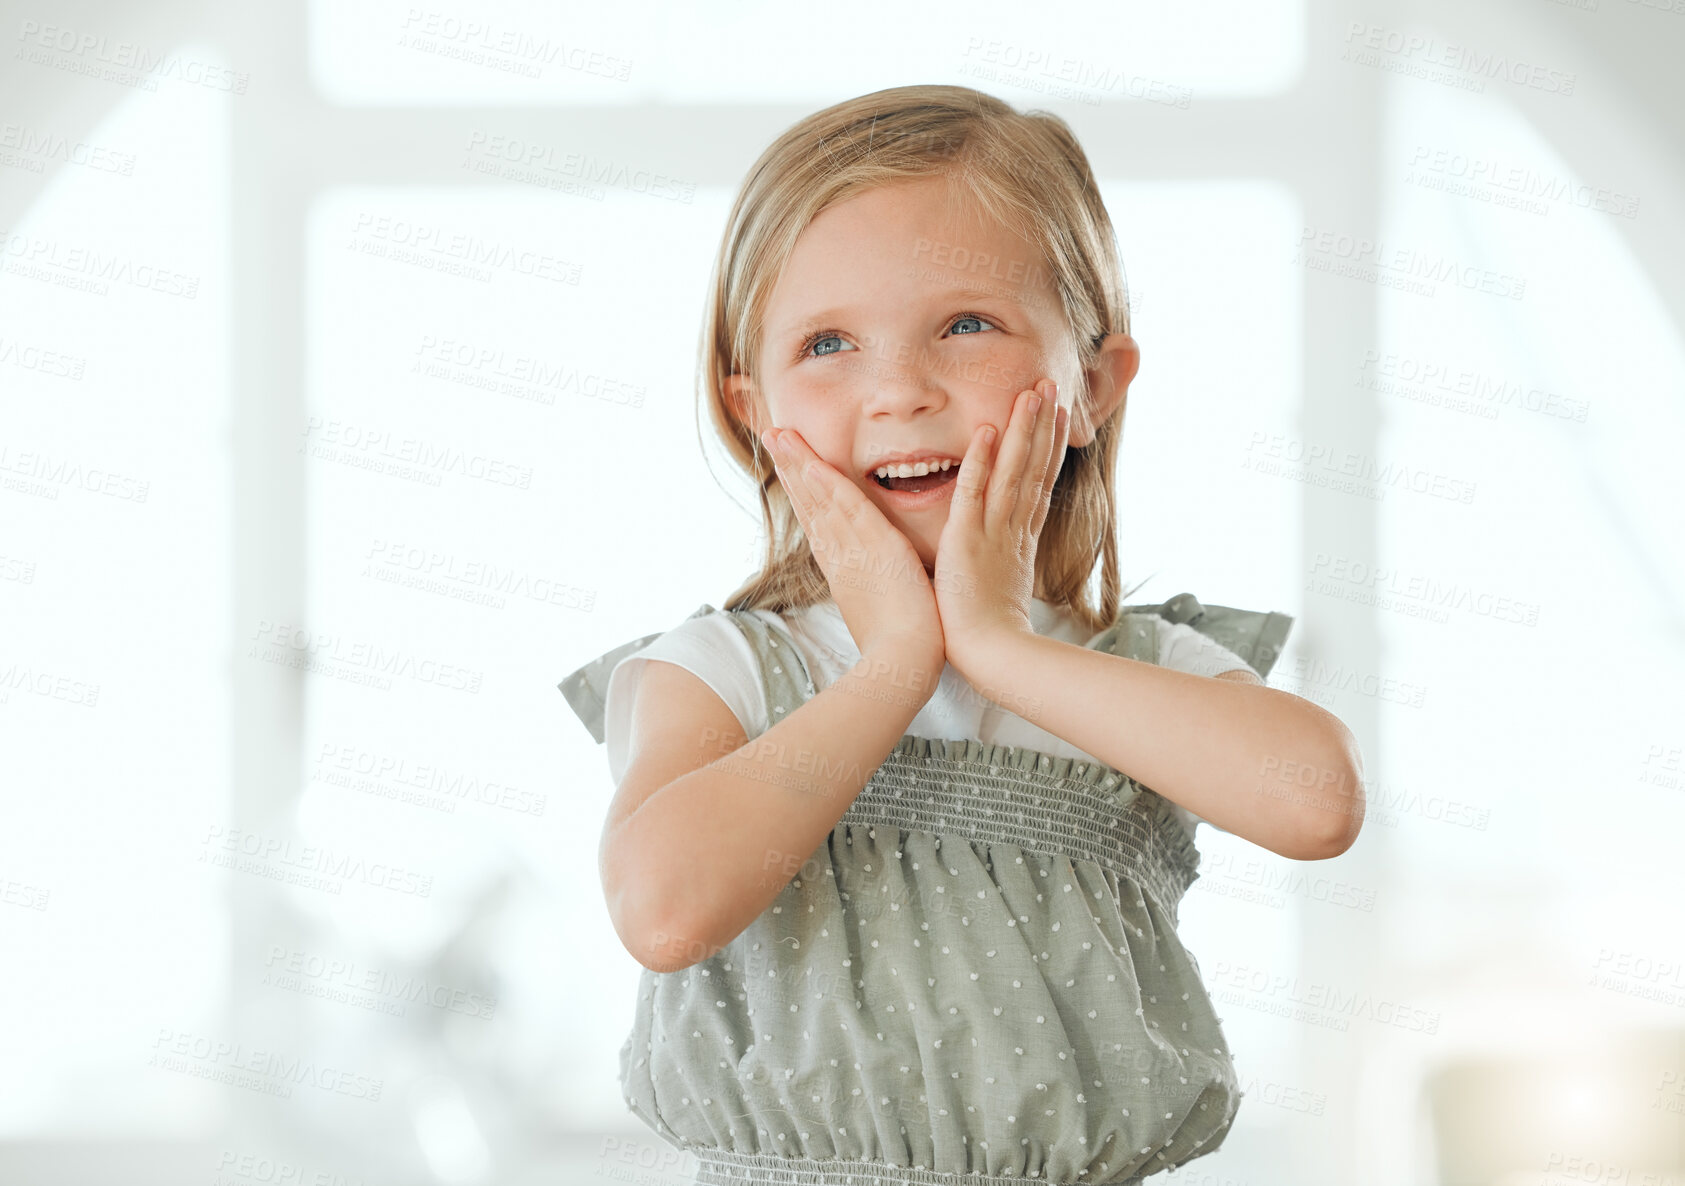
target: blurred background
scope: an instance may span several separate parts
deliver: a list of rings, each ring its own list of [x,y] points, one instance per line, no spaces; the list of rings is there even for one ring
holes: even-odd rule
[[[1685,695],[1685,483],[1677,457],[1685,434],[1685,0],[1119,2],[1069,5],[358,3],[8,3],[0,3],[0,742],[0,1184],[685,1184],[692,1166],[626,1111],[616,1077],[640,971],[610,929],[595,860],[611,786],[604,757],[555,687],[576,666],[727,597],[759,554],[749,485],[698,444],[693,375],[705,280],[732,194],[760,150],[799,117],[851,95],[912,82],[956,82],[1065,117],[1090,155],[1118,230],[1142,355],[1120,469],[1124,577],[1144,603],[1179,594],[1297,617],[1270,682],[1334,711],[1362,741],[1370,812],[1358,844],[1334,861],[1295,863],[1205,825],[1181,929],[1216,998],[1246,1095],[1225,1145],[1162,1181],[1255,1186],[1685,1182]]]

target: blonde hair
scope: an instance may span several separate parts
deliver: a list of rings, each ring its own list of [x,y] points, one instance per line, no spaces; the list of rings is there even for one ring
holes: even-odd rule
[[[1080,368],[1091,365],[1106,334],[1129,331],[1127,288],[1110,220],[1084,153],[1066,123],[1048,112],[1020,113],[994,96],[963,86],[919,85],[878,90],[819,111],[788,128],[756,160],[735,200],[714,266],[699,355],[699,376],[713,423],[731,456],[757,484],[767,542],[762,568],[728,597],[725,608],[783,611],[829,600],[831,590],[756,434],[733,413],[726,386],[733,373],[755,379],[769,297],[804,228],[825,209],[877,186],[908,179],[946,177],[951,197],[964,191],[988,214],[1039,248],[1073,334]],[[1095,633],[1112,624],[1120,608],[1114,474],[1124,412],[1120,402],[1082,449],[1068,446],[1036,551],[1036,596],[1069,610]],[[1088,585],[1097,558],[1101,563],[1100,605],[1090,605]],[[1089,392],[1078,390],[1071,422],[1087,416]]]

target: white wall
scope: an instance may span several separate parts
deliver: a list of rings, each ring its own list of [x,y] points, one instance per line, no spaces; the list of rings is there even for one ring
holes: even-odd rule
[[[1685,421],[1685,161],[1685,6],[1678,2],[1097,5],[820,7],[329,4],[0,4],[0,806],[0,1181],[321,1181],[495,1183],[633,1173],[643,1182],[687,1182],[684,1161],[624,1111],[615,1077],[638,971],[609,928],[595,869],[608,769],[554,687],[576,665],[721,599],[743,578],[757,537],[747,485],[698,453],[692,380],[703,285],[734,187],[766,142],[803,114],[856,93],[916,81],[962,82],[1066,117],[1090,154],[1118,227],[1143,354],[1122,461],[1125,578],[1159,574],[1140,593],[1291,612],[1297,625],[1270,682],[1335,711],[1363,744],[1371,815],[1356,846],[1333,862],[1295,863],[1206,826],[1182,929],[1216,996],[1248,1097],[1227,1143],[1171,1180],[1281,1184],[1587,1180],[1588,1166],[1679,1175],[1685,950],[1680,939],[1685,560],[1677,447]],[[497,136],[533,147],[539,164],[517,177],[483,169]],[[1073,64],[1090,82],[1049,93],[1059,69],[1011,69],[1022,53]],[[664,481],[629,488],[620,468],[635,451]],[[569,185],[569,153],[608,173],[607,184]],[[537,363],[554,384],[512,378]]]

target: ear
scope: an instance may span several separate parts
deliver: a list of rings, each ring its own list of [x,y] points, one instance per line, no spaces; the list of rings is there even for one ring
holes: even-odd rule
[[[758,400],[754,398],[753,384],[748,378],[740,374],[733,374],[727,377],[724,388],[726,402],[735,418],[748,427],[752,435],[757,437],[765,425],[759,413]]]
[[[1091,423],[1084,417],[1072,418],[1068,447],[1084,447],[1094,439],[1094,425],[1105,422],[1126,399],[1128,387],[1139,370],[1140,354],[1138,345],[1131,335],[1124,333],[1111,333],[1102,340],[1098,356],[1085,373],[1088,388]]]

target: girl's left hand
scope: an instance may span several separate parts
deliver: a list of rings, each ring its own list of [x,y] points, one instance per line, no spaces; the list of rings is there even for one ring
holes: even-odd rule
[[[1042,378],[1033,389],[1020,393],[997,451],[989,438],[993,426],[980,426],[966,450],[936,553],[934,585],[949,660],[963,676],[970,656],[978,654],[997,633],[1034,633],[1029,612],[1035,589],[1035,558],[1039,535],[1048,515],[1053,487],[1061,467],[1068,438],[1069,409],[1060,408],[1055,381]],[[1042,401],[1034,413],[1026,405],[1038,393]]]

